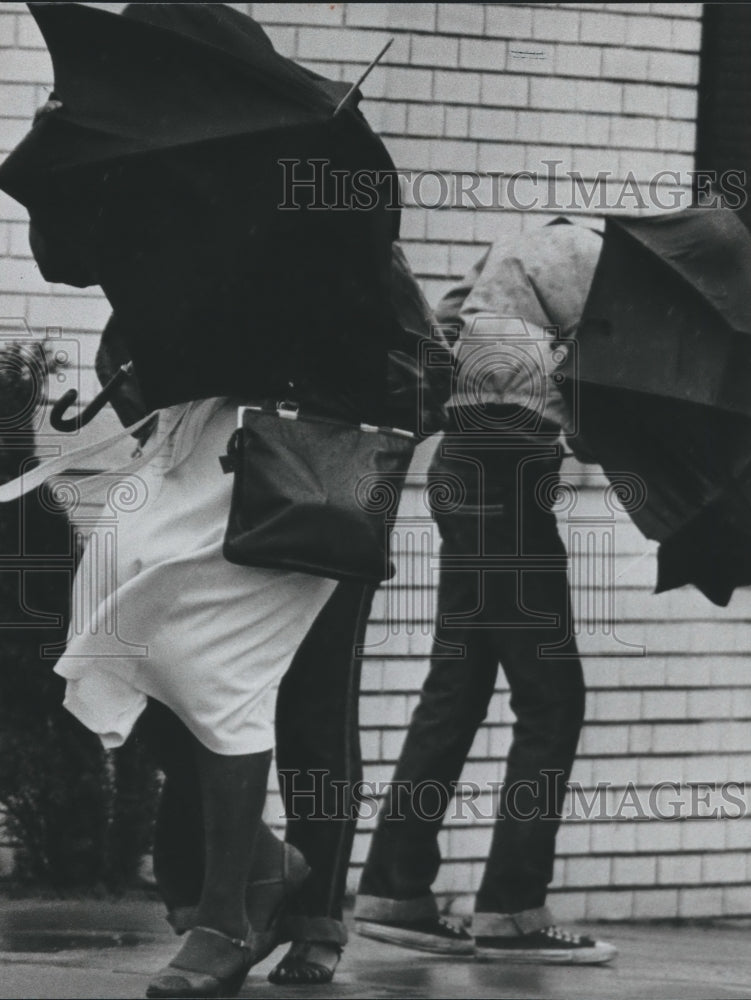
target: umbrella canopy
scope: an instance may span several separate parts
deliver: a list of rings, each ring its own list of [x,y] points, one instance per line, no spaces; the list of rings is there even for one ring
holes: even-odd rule
[[[400,333],[388,351],[386,407],[387,423],[424,437],[443,428],[443,408],[451,389],[452,369],[450,348],[440,328],[435,329],[435,318],[399,245],[394,242],[392,249],[390,300],[396,316]],[[97,398],[106,395],[124,426],[136,423],[149,413],[134,375],[118,380],[118,376],[131,360],[127,345],[130,339],[113,314],[104,329],[95,360],[96,373],[102,386],[112,386]]]
[[[30,9],[49,48],[54,70],[54,97],[61,105],[45,116],[0,167],[0,187],[29,207],[60,172],[201,142],[317,124],[331,124],[334,111],[350,89],[348,84],[322,78],[277,53],[262,28],[254,20],[222,4],[130,4],[120,16],[85,4],[30,3]],[[356,91],[341,111],[345,129],[356,132],[358,141],[367,146],[371,166],[394,169],[388,153],[355,108],[361,95]]]
[[[726,605],[735,586],[751,583],[751,299],[751,236],[732,211],[697,208],[666,216],[606,219],[603,249],[577,334],[579,348],[574,375],[579,396],[580,430],[584,444],[615,483],[622,472],[637,473],[644,485],[643,495],[629,513],[644,535],[660,542],[657,592],[693,582],[713,603]]]
[[[152,408],[204,397],[287,395],[292,381],[299,399],[335,404],[340,413],[377,422],[385,388],[387,348],[397,326],[388,295],[392,240],[398,232],[398,211],[393,211],[393,162],[356,107],[358,92],[335,114],[349,87],[317,77],[276,53],[259,24],[222,4],[135,4],[119,16],[80,4],[31,4],[31,8],[50,48],[55,74],[54,104],[0,168],[0,186],[29,208],[34,235],[32,244],[43,272],[51,280],[101,284],[129,341],[127,345],[147,407]],[[348,206],[353,180],[367,170],[376,177],[368,212]],[[290,182],[315,178],[321,183],[289,189]],[[278,205],[292,201],[300,207],[282,211]],[[327,164],[316,175],[314,161]]]

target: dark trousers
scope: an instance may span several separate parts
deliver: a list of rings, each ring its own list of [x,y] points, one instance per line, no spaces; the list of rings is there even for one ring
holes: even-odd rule
[[[388,900],[426,901],[441,862],[437,839],[446,808],[495,689],[499,662],[507,678],[515,722],[489,855],[476,900],[476,912],[516,913],[543,906],[553,871],[556,832],[583,719],[585,694],[582,671],[572,633],[565,550],[552,515],[536,493],[511,474],[506,498],[497,491],[494,504],[476,512],[436,515],[442,539],[437,615],[431,667],[410,725],[389,793],[384,801],[360,885],[360,895]],[[561,460],[546,460],[537,466],[535,477],[556,472]],[[419,796],[408,793],[425,781]],[[419,905],[410,909],[415,917],[420,913]]]
[[[305,638],[280,686],[276,715],[276,758],[287,819],[286,840],[301,851],[313,871],[295,902],[293,911],[305,917],[326,917],[340,921],[357,814],[353,803],[352,786],[362,780],[358,710],[361,664],[353,654],[356,647],[362,644],[374,594],[373,587],[341,582]]]
[[[352,783],[359,781],[362,775],[357,712],[361,666],[353,655],[354,647],[362,641],[374,593],[370,586],[341,582],[325,605],[298,651],[280,687],[276,711],[277,758],[283,802],[288,816],[286,839],[303,853],[312,871],[294,905],[295,929],[301,936],[307,934],[306,921],[313,921],[317,940],[341,940],[341,932],[329,924],[341,921],[343,897],[356,820],[353,810],[347,808]],[[189,734],[181,722],[164,706],[152,701],[141,719],[138,732],[145,739],[165,777],[157,813],[154,850],[154,865],[158,888],[168,908],[195,905],[200,897],[203,875],[203,822],[200,795]]]

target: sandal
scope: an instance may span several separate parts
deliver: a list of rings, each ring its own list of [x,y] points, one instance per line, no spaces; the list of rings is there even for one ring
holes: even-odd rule
[[[343,950],[341,946],[330,941],[320,942],[303,940],[293,942],[284,958],[268,975],[268,981],[275,985],[325,985],[332,981]]]
[[[270,954],[279,944],[290,940],[290,935],[285,932],[285,915],[289,901],[309,875],[310,869],[302,854],[289,844],[284,844],[281,877],[256,880],[249,884],[246,896],[246,911],[251,929],[252,965],[257,964]]]
[[[253,961],[253,953],[248,941],[230,937],[216,930],[206,927],[195,927],[191,931],[177,955],[168,966],[158,972],[146,990],[146,998],[210,998],[235,996],[242,986]]]
[[[284,843],[281,864],[281,876],[256,880],[249,883],[246,894],[246,909],[252,931],[249,942],[253,953],[252,964],[259,962],[277,946],[290,938],[282,933],[283,912],[290,898],[300,887],[310,873],[310,869],[301,852],[291,845]],[[168,911],[167,920],[179,936],[196,926],[198,908],[195,904],[189,906],[174,906]]]

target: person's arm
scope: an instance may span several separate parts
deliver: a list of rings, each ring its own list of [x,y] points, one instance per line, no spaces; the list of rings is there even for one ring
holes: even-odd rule
[[[562,357],[548,328],[560,324],[559,318],[569,297],[562,294],[570,275],[571,238],[556,231],[572,227],[542,227],[512,240],[504,239],[495,242],[477,269],[477,274],[458,311],[460,334],[455,350],[457,371],[454,397],[451,405],[485,414],[492,406],[532,411],[553,430],[555,426],[566,427],[570,424],[569,408],[555,381],[555,374]],[[552,287],[553,294],[542,296],[541,287],[547,293]]]
[[[397,342],[389,350],[387,371],[388,411],[393,422],[398,426],[419,432],[422,437],[442,430],[444,421],[444,405],[449,396],[451,384],[451,365],[450,350],[441,330],[436,328],[436,319],[410,267],[404,252],[397,243],[392,243],[390,291],[398,332]],[[424,350],[429,342],[431,346],[429,351]]]
[[[444,328],[444,334],[452,345],[460,335],[461,329],[461,311],[468,296],[472,290],[485,265],[490,252],[490,247],[458,284],[447,293],[440,301],[436,307],[435,314],[437,322]]]

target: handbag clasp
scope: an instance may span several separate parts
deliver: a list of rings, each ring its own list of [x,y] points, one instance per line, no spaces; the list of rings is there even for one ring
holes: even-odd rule
[[[296,420],[299,415],[299,404],[289,400],[282,400],[277,402],[276,407],[278,416],[282,418]]]

